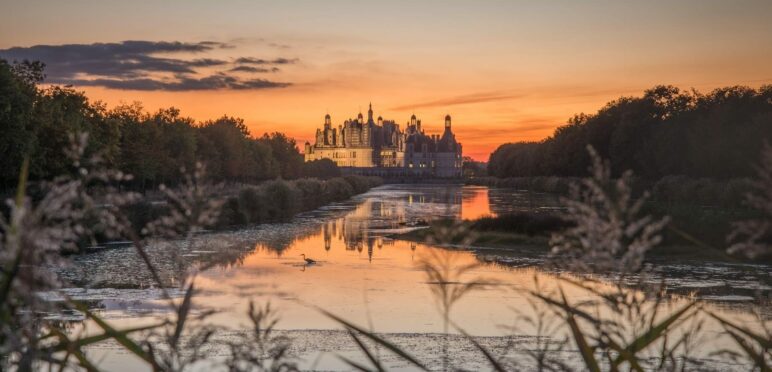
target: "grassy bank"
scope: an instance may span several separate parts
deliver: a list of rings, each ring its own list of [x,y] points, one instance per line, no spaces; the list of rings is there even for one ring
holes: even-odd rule
[[[329,203],[343,201],[355,195],[363,193],[374,187],[381,185],[383,181],[378,177],[354,176],[353,175],[323,180],[308,178],[288,181],[279,179],[265,182],[257,185],[247,185],[228,192],[215,228],[228,228],[243,225],[287,221],[300,212],[313,210]],[[149,222],[166,213],[166,206],[147,200],[134,205],[127,211],[133,226],[144,226]]]
[[[377,177],[370,177],[349,175],[328,180],[308,179],[303,179],[292,181],[277,180],[266,182],[258,186],[246,188],[240,191],[238,196],[229,197],[217,225],[226,226],[287,221],[300,212],[312,210],[324,205],[334,202],[342,201],[382,184],[382,180]]]
[[[643,213],[658,216],[669,215],[672,219],[664,234],[662,244],[650,252],[650,258],[674,258],[725,261],[737,261],[739,260],[726,254],[725,236],[730,232],[732,221],[753,217],[753,212],[746,209],[731,209],[672,204],[659,202],[648,202]],[[549,249],[550,234],[570,227],[571,223],[562,219],[559,214],[526,212],[520,212],[494,217],[484,217],[474,220],[463,221],[462,226],[469,229],[475,236],[473,246],[498,249],[513,252],[525,252],[546,253]],[[438,220],[431,222],[428,228],[415,230],[394,237],[398,239],[421,242],[452,224],[453,220]],[[460,239],[451,243],[461,243]]]
[[[749,180],[740,178],[721,179],[701,178],[694,178],[683,176],[667,176],[657,180],[651,180],[640,178],[633,179],[632,187],[635,195],[640,196],[645,190],[650,192],[650,200],[662,203],[737,208],[742,206],[745,196],[751,189]],[[492,187],[511,188],[563,195],[567,195],[570,190],[570,185],[580,180],[580,178],[572,177],[538,176],[540,177],[512,177],[508,178],[486,177],[472,178],[465,180],[466,184]]]

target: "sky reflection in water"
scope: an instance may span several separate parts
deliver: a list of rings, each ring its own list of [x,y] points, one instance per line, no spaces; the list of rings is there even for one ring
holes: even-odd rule
[[[390,186],[378,188],[345,203],[333,205],[299,216],[290,223],[265,225],[252,228],[203,236],[201,242],[184,254],[200,267],[212,266],[197,274],[196,285],[201,291],[194,303],[199,309],[212,308],[220,311],[210,321],[231,329],[247,328],[246,313],[249,301],[270,302],[280,310],[281,318],[279,328],[316,337],[326,338],[309,330],[332,330],[340,328],[317,309],[324,309],[353,322],[383,333],[423,334],[425,338],[442,331],[443,323],[425,276],[418,264],[423,257],[438,250],[453,257],[454,263],[460,265],[478,262],[478,254],[467,251],[454,251],[388,238],[389,234],[407,229],[418,221],[447,217],[468,219],[514,211],[556,207],[557,201],[553,196],[481,187],[429,185]],[[480,336],[505,336],[512,333],[504,326],[513,326],[517,315],[512,309],[524,311],[529,308],[527,295],[517,289],[534,289],[534,277],[538,275],[545,288],[554,288],[555,280],[533,267],[513,268],[498,264],[483,264],[463,279],[482,278],[498,283],[466,295],[452,310],[451,318],[468,332]],[[114,290],[100,289],[91,300],[100,301],[105,314],[119,325],[133,325],[150,320],[160,308],[157,298],[148,290]],[[106,257],[93,256],[75,265],[85,269],[80,273],[98,271],[93,262],[105,262]],[[737,320],[746,321],[750,318],[741,307],[729,306],[720,310]],[[111,262],[130,262],[130,252],[105,252]],[[538,257],[498,257],[497,261],[518,260],[531,263],[541,261]],[[694,278],[679,276],[673,270],[672,282],[705,282]],[[576,289],[566,287],[570,301],[584,300]],[[227,241],[240,248],[224,253],[216,248]],[[736,285],[746,287],[759,278],[759,273]],[[306,265],[300,254],[317,260],[318,264]],[[769,280],[768,270],[760,268],[762,282]],[[681,275],[691,272],[689,264],[681,264]],[[520,324],[520,335],[530,335],[532,331]],[[716,275],[734,276],[722,267]],[[122,297],[120,293],[135,294],[136,298]],[[108,263],[102,270],[115,272]],[[108,365],[119,360],[108,356]],[[725,285],[719,276],[717,285]],[[669,270],[661,274],[668,278]]]

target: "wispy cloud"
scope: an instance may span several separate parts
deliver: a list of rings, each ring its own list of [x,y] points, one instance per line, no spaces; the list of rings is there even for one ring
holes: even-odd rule
[[[71,44],[57,45],[39,45],[28,47],[16,47],[0,50],[0,58],[11,60],[39,60],[46,64],[47,83],[68,84],[79,86],[98,86],[113,89],[138,90],[162,90],[175,91],[229,89],[260,89],[285,87],[292,83],[276,82],[264,79],[247,79],[230,73],[237,72],[262,73],[280,71],[276,66],[295,63],[298,59],[282,58],[266,59],[248,56],[228,60],[213,58],[197,58],[191,59],[168,57],[175,54],[184,53],[202,54],[218,49],[232,49],[232,44],[209,41],[189,43],[174,41],[125,41],[114,43]],[[262,67],[245,66],[250,64]]]
[[[281,71],[278,67],[272,67],[268,68],[264,67],[258,67],[241,65],[232,68],[228,71],[232,72],[236,72],[259,73],[273,73]]]
[[[268,64],[269,65],[274,64],[272,65],[276,65],[293,64],[299,60],[296,58],[291,59],[285,58],[278,58],[270,60],[260,58],[246,57],[240,57],[235,60],[236,63],[241,64],[264,65]]]
[[[508,100],[516,98],[520,98],[524,96],[523,94],[506,93],[496,92],[488,92],[486,93],[480,93],[444,98],[436,100],[422,102],[410,104],[406,104],[391,108],[393,110],[397,110],[397,111],[421,108],[440,107],[467,104],[480,103],[487,102]]]
[[[76,79],[72,80],[72,85],[83,86],[97,86],[114,89],[135,90],[151,91],[155,90],[164,91],[183,91],[204,90],[225,89],[240,90],[255,89],[278,88],[289,86],[289,83],[275,82],[263,79],[248,79],[244,80],[222,74],[217,74],[200,78],[181,77],[172,81],[164,81],[145,78],[129,79],[125,80],[115,79]]]

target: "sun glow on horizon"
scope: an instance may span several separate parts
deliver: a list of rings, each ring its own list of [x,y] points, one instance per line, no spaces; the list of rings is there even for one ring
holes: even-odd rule
[[[483,162],[500,143],[543,140],[576,113],[593,113],[619,96],[641,95],[645,89],[662,84],[707,91],[721,86],[744,85],[756,87],[772,82],[772,48],[767,36],[772,34],[772,2],[745,0],[743,4],[695,0],[674,3],[638,4],[604,1],[582,4],[564,0],[549,3],[436,1],[383,3],[346,1],[282,3],[258,1],[216,5],[203,1],[126,4],[115,2],[97,3],[78,0],[66,3],[49,1],[41,14],[40,4],[14,3],[0,17],[0,58],[5,54],[21,55],[36,45],[54,46],[46,56],[61,52],[71,67],[49,63],[49,76],[72,82],[92,100],[103,100],[109,107],[137,101],[150,111],[174,106],[199,122],[227,115],[243,118],[253,135],[281,130],[302,144],[312,140],[326,113],[331,113],[335,127],[373,103],[376,113],[403,125],[413,113],[422,118],[427,131],[441,132],[445,113],[453,115],[455,132],[465,154]],[[120,58],[96,53],[94,43],[118,43],[127,39],[147,50],[140,54]],[[114,71],[127,66],[126,62],[148,64],[135,71]],[[175,42],[192,44],[182,50]],[[64,20],[85,18],[76,24]]]

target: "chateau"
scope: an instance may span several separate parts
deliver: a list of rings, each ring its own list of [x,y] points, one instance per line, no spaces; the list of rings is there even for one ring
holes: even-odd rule
[[[462,146],[456,140],[451,128],[451,115],[445,116],[444,134],[425,134],[420,121],[413,114],[403,130],[394,120],[385,120],[380,116],[374,121],[372,104],[370,104],[366,121],[360,111],[356,119],[345,120],[342,126],[334,128],[329,113],[325,116],[323,128],[317,129],[314,146],[306,141],[305,148],[305,162],[326,158],[333,161],[349,173],[388,176],[420,176],[449,178],[460,177],[462,165]]]

